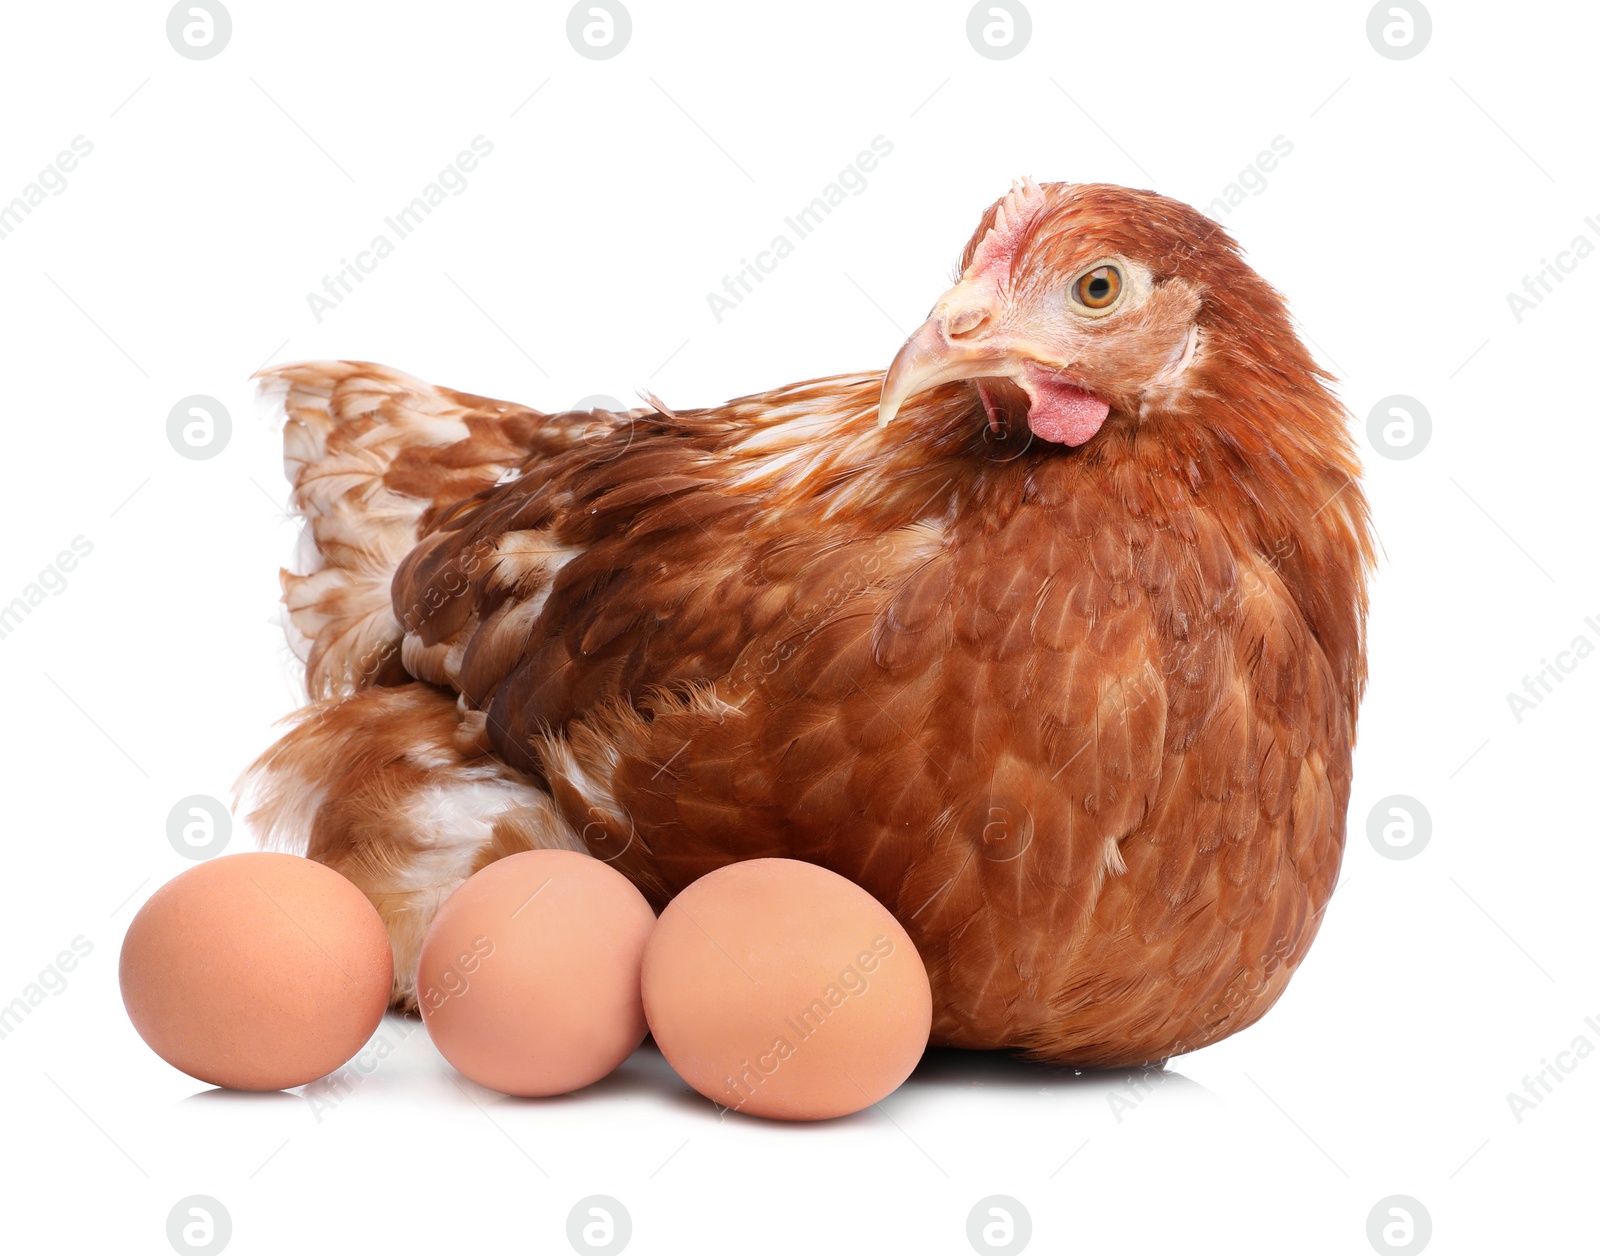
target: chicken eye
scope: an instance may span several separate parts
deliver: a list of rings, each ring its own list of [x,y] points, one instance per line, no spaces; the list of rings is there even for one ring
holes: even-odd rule
[[[1088,311],[1102,313],[1109,311],[1119,300],[1123,287],[1123,276],[1116,266],[1107,264],[1095,267],[1081,275],[1072,286],[1071,295],[1074,302]]]

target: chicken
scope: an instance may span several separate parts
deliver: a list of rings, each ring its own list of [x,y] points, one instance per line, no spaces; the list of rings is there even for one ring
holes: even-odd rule
[[[986,211],[950,287],[887,370],[809,381],[705,409],[542,414],[355,362],[276,366],[263,375],[286,414],[286,467],[309,547],[281,587],[312,701],[244,779],[266,839],[328,863],[361,885],[383,915],[395,947],[397,1004],[411,1006],[419,941],[438,903],[478,867],[518,849],[567,846],[612,862],[659,907],[697,877],[732,861],[776,855],[820,863],[866,887],[904,923],[927,965],[934,997],[933,1041],[1093,1067],[1151,1064],[1249,1026],[1280,996],[1316,933],[1340,864],[1364,655],[1371,524],[1344,412],[1273,291],[1218,226],[1186,206],[1148,191],[1023,181]]]

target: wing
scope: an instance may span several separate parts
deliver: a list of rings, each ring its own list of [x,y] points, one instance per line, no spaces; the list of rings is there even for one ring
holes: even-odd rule
[[[868,417],[877,377],[852,377],[797,386],[786,394],[734,403],[715,411],[641,413],[591,445],[525,460],[510,481],[440,517],[395,573],[394,612],[406,631],[402,658],[413,676],[454,687],[483,712],[497,749],[517,766],[537,771],[529,740],[615,701],[645,709],[658,691],[726,681],[744,648],[797,614],[855,550],[917,517],[900,499],[934,503],[922,486],[935,472],[926,466],[909,466],[893,490],[869,494],[879,517],[844,511],[822,523],[833,503],[799,500],[794,487],[829,478],[808,463],[806,438],[827,424],[850,423],[870,441],[880,440]],[[864,462],[849,473],[857,487],[866,481]],[[821,446],[836,451],[852,446],[848,437]]]

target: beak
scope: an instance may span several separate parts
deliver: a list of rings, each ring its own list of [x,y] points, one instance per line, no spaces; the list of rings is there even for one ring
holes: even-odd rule
[[[987,376],[1010,376],[1016,368],[1008,348],[995,337],[984,335],[978,330],[989,317],[988,311],[977,307],[951,309],[948,300],[955,290],[940,301],[928,319],[900,348],[884,378],[879,408],[878,427],[886,427],[908,397],[949,381]]]

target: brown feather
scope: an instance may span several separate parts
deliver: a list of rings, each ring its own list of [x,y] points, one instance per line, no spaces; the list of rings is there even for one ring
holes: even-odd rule
[[[396,643],[407,671],[443,689],[411,684],[358,721],[356,705],[319,708],[258,765],[274,827],[290,824],[289,781],[352,793],[359,816],[326,801],[308,838],[312,855],[358,869],[377,895],[425,843],[415,824],[381,827],[435,777],[456,787],[475,770],[538,799],[478,848],[489,859],[513,842],[580,841],[634,879],[657,904],[720,864],[768,854],[812,860],[855,879],[894,911],[915,939],[933,981],[935,1042],[1009,1048],[1083,1065],[1136,1065],[1206,1044],[1252,1023],[1275,1001],[1314,936],[1339,866],[1364,652],[1370,524],[1344,414],[1273,293],[1209,219],[1152,193],[1049,184],[988,263],[1045,292],[1098,252],[1140,258],[1156,286],[1123,335],[1128,380],[1161,370],[1160,329],[1194,320],[1202,341],[1182,388],[1142,394],[1119,375],[1094,381],[1112,410],[1084,446],[1001,444],[970,381],[945,384],[908,400],[893,428],[875,428],[878,375],[820,379],[703,410],[642,409],[625,416],[551,416],[440,389],[361,363],[288,368],[292,480],[330,574],[286,578],[285,598],[309,648],[312,693],[345,692],[359,651]],[[428,768],[400,768],[407,739],[437,751]],[[962,260],[968,265],[997,212],[991,207]],[[372,596],[386,570],[387,607]]]

